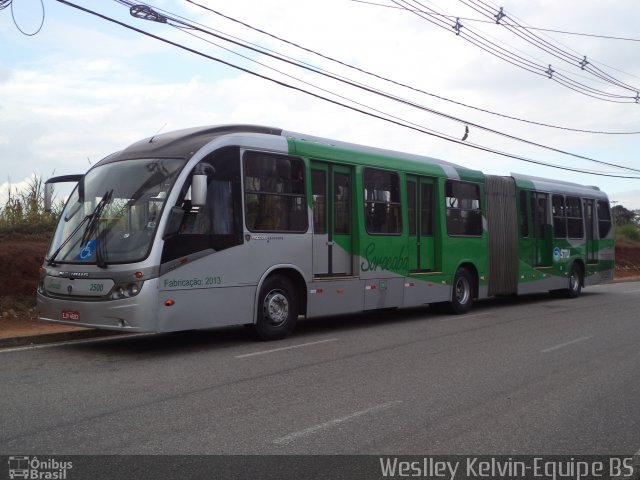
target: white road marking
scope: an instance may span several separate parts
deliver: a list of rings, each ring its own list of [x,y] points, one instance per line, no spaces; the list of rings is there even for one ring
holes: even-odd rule
[[[337,337],[328,339],[289,346],[249,353],[235,356],[235,358],[245,358],[259,355],[268,354],[272,353],[286,350],[299,348],[307,346],[315,345],[339,340]]]
[[[624,291],[621,293],[626,294],[636,293],[640,292],[640,289],[637,289],[633,290]]]
[[[301,437],[313,434],[319,431],[327,429],[337,425],[354,419],[364,415],[388,409],[398,404],[402,403],[402,401],[398,400],[396,401],[392,401],[361,410],[339,418],[337,418],[321,424],[315,425],[299,431],[291,433],[285,436],[275,439],[273,443],[280,444],[287,444]]]
[[[541,353],[545,353],[556,350],[575,343],[591,339],[593,338],[592,334],[591,336],[586,336],[567,342],[557,345],[541,350]]]
[[[153,335],[153,333],[140,333],[136,334],[129,334],[121,336],[108,336],[97,338],[73,340],[52,343],[28,345],[29,346],[16,347],[0,348],[0,353],[14,352],[28,350],[50,348],[75,344],[96,343],[121,338],[133,338],[142,336]]]

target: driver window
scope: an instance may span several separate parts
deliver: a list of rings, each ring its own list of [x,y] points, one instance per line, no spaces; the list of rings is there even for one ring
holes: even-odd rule
[[[218,251],[243,243],[242,230],[240,169],[239,148],[229,147],[215,152],[202,160],[203,170],[207,177],[207,195],[206,204],[202,207],[191,206],[190,191],[191,174],[184,186],[182,194],[177,204],[184,212],[181,224],[176,235],[165,240],[165,246],[163,254],[163,262],[196,252],[211,249]]]

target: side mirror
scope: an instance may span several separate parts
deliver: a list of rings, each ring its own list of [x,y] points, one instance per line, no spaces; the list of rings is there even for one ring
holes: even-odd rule
[[[52,202],[53,190],[54,188],[52,183],[45,183],[44,188],[44,211],[47,212],[51,212],[52,208]]]
[[[84,198],[84,175],[80,174],[74,175],[66,175],[54,177],[51,178],[46,181],[44,187],[44,208],[45,212],[50,212],[52,207],[53,186],[55,183],[74,182],[78,182],[78,190],[80,201]]]
[[[163,239],[173,236],[177,234],[181,226],[184,215],[184,210],[180,207],[175,206],[171,208],[165,230],[163,235]]]
[[[191,202],[192,206],[202,207],[206,205],[207,193],[207,175],[200,174],[196,174],[192,176],[191,191]]]

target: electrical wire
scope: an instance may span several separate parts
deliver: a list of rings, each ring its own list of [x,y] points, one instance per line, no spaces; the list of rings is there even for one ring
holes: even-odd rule
[[[631,135],[640,134],[640,131],[617,132],[581,129],[555,125],[530,120],[512,116],[485,109],[447,98],[389,78],[339,60],[273,34],[230,16],[224,14],[207,6],[198,3],[192,0],[185,0],[188,2],[203,9],[262,34],[312,54],[348,68],[401,87],[470,109],[512,120],[545,127],[576,132],[595,134],[616,135]],[[403,7],[395,7],[393,8],[403,9]],[[196,24],[204,27],[203,24]],[[158,9],[160,12],[165,10]]]
[[[262,49],[247,45],[242,42],[227,39],[216,33],[212,33],[199,28],[192,23],[179,20],[177,25],[173,24],[178,19],[170,17],[163,17],[162,22],[178,28],[186,27],[190,30],[198,30],[206,34],[225,40],[253,51],[304,69],[343,83],[403,104],[415,108],[464,124],[468,130],[469,125],[485,131],[534,146],[577,158],[613,167],[636,172],[640,172],[640,170],[605,162],[569,152],[521,138],[478,124],[461,119],[453,116],[424,106],[411,101],[368,86],[321,70],[312,68],[305,64],[303,65],[297,62],[282,58],[271,53],[265,53]],[[344,100],[348,100],[361,106],[363,105],[352,100],[324,89],[319,89],[326,93],[330,93]],[[126,0],[115,0],[119,3],[127,5],[133,2]],[[250,61],[254,60],[225,48],[225,49]],[[288,77],[306,84],[312,85],[288,74]],[[379,113],[383,113],[370,107],[367,107]],[[259,62],[255,62],[263,66],[268,66]],[[273,69],[282,75],[283,72]],[[148,14],[152,14],[151,9]]]
[[[575,32],[564,30],[546,28],[530,26],[520,27],[529,30],[533,30],[571,35],[590,37],[615,40],[636,42],[640,42],[640,38],[624,37],[609,35]],[[495,24],[495,20],[487,20],[443,14],[437,14],[445,18],[454,19],[458,18],[461,20],[470,21],[480,23]],[[396,9],[403,9],[403,7],[383,4],[362,0],[350,0],[354,2],[366,4],[374,6]]]
[[[640,179],[640,177],[603,173],[595,173],[576,168],[557,165],[525,157],[462,141],[442,133],[428,130],[424,128],[401,121],[396,120],[345,104],[301,88],[267,76],[197,50],[132,26],[97,12],[65,0],[55,0],[58,2],[93,15],[131,30],[184,50],[208,59],[287,88],[300,92],[359,113],[439,138],[455,143],[468,146],[476,149],[526,162],[563,170],[594,175],[618,178]]]
[[[14,9],[14,4],[15,0],[0,0],[0,10],[10,7],[12,19],[15,26],[23,35],[28,36],[34,36],[38,34],[41,30],[44,24],[46,14],[44,5],[43,0],[39,0],[41,5],[42,17],[39,25],[34,32],[28,32],[21,28],[16,19]]]
[[[618,87],[638,93],[638,88],[628,85],[611,76],[596,67],[591,67],[585,56],[581,58],[556,46],[556,45],[533,33],[528,31],[525,26],[521,25],[516,21],[511,19],[512,24],[504,20],[504,18],[510,18],[501,10],[502,16],[500,21],[496,22],[520,38],[553,56],[573,66],[579,66],[584,70],[601,79]],[[496,18],[495,9],[482,0],[461,0],[461,2],[483,15],[489,18]],[[514,25],[520,28],[513,28]]]
[[[632,88],[622,87],[635,92],[636,96],[620,95],[595,89],[565,76],[564,81],[558,81],[556,71],[552,69],[550,64],[548,68],[524,58],[483,37],[461,23],[458,18],[454,27],[440,19],[438,13],[416,0],[412,4],[405,0],[390,0],[395,4],[416,15],[448,31],[453,28],[457,35],[492,55],[502,59],[513,65],[541,76],[545,75],[549,78],[563,85],[571,84],[573,90],[591,97],[614,103],[638,103],[638,92]],[[596,75],[606,80],[606,76]],[[418,9],[415,4],[419,5]]]

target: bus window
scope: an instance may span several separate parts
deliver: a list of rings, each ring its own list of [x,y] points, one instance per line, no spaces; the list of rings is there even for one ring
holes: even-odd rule
[[[445,187],[445,194],[447,225],[447,233],[451,236],[482,236],[482,216],[480,206],[480,191],[478,185],[459,181],[447,181]]]
[[[176,206],[184,211],[183,219],[177,234],[165,240],[162,260],[163,262],[196,252],[208,249],[220,251],[243,243],[242,230],[240,169],[239,152],[238,148],[227,148],[212,153],[201,162],[207,166],[203,169],[207,175],[207,195],[206,204],[202,207],[193,207],[188,193],[189,189],[189,181],[184,185],[182,193]]]
[[[417,229],[416,226],[417,221],[416,212],[416,205],[417,201],[416,194],[416,181],[407,181],[407,208],[409,227],[409,236],[416,236]]]
[[[421,183],[420,185],[421,189],[421,194],[420,198],[421,202],[420,209],[420,232],[422,236],[433,236],[433,208],[434,188],[432,183]]]
[[[373,234],[400,234],[402,230],[399,178],[398,173],[366,168],[364,174],[365,221],[367,232]]]
[[[334,233],[339,234],[349,234],[351,231],[351,209],[350,192],[351,188],[350,183],[350,174],[335,172],[334,175],[334,183],[333,187],[334,191]]]
[[[599,238],[606,238],[609,233],[611,229],[611,219],[609,205],[607,201],[598,200],[597,204],[598,222]]]
[[[528,211],[527,192],[525,190],[521,190],[519,196],[520,221],[521,229],[521,238],[528,238],[529,234],[528,219],[529,216]]]
[[[322,170],[312,169],[311,173],[312,185],[312,205],[313,211],[314,233],[317,234],[327,234],[326,202],[327,187],[326,176],[326,172]]]
[[[297,158],[258,152],[247,152],[244,154],[245,214],[246,227],[251,231],[286,232],[296,232],[301,233],[307,230],[307,212],[305,192],[304,169],[304,164],[302,160]]]
[[[553,223],[555,235],[555,238],[566,238],[567,234],[566,223],[565,206],[564,197],[561,195],[552,195],[552,209]]]
[[[575,239],[584,238],[584,230],[582,214],[582,203],[580,198],[576,197],[568,197],[566,199],[566,207],[567,227],[568,237]]]

